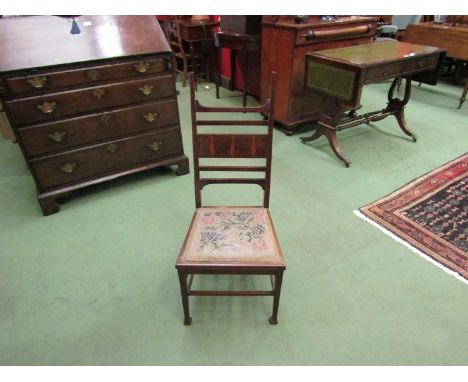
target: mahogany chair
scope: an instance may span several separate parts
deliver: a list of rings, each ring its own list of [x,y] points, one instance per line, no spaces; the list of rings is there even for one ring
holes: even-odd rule
[[[196,209],[176,263],[181,291],[185,325],[191,325],[189,309],[189,296],[273,296],[273,310],[269,320],[270,324],[277,324],[277,316],[283,273],[286,267],[269,212],[270,183],[271,175],[274,95],[276,72],[271,75],[270,96],[263,105],[256,107],[233,108],[225,107],[204,107],[195,98],[194,74],[190,72],[190,82],[194,169],[195,197]],[[201,190],[208,184],[256,184],[263,188],[263,205],[244,207],[220,206],[202,206]],[[269,275],[272,286],[271,290],[252,291],[214,290],[192,290],[192,283],[195,274]],[[265,126],[267,131],[263,134],[245,134],[199,133],[198,126]],[[222,165],[216,166],[199,164],[202,158],[231,158],[235,162],[239,158],[263,158],[266,164],[259,166],[247,166],[243,165],[229,166]],[[254,172],[263,174],[257,178],[244,178],[232,177],[218,178],[202,177],[200,173],[215,172]],[[232,113],[234,119],[226,120],[217,120],[197,119],[197,113],[227,113]],[[235,114],[241,115],[246,112],[258,112],[268,116],[268,120],[235,120]]]

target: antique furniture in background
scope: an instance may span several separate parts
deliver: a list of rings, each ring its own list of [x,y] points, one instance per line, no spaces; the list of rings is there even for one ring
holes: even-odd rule
[[[270,95],[263,105],[257,107],[237,108],[218,108],[201,106],[195,98],[194,77],[191,73],[191,103],[196,213],[194,215],[176,264],[179,277],[184,314],[184,325],[190,325],[189,296],[273,296],[273,311],[269,323],[277,325],[277,316],[282,280],[285,264],[268,209],[269,205],[272,154],[273,120],[272,114],[274,101],[275,78],[272,72]],[[207,184],[229,184],[256,184],[262,187],[264,192],[263,207],[228,207],[222,206],[202,207],[201,191]],[[260,291],[232,291],[192,290],[192,282],[195,274],[216,274],[269,275],[272,285],[272,290]],[[268,120],[216,120],[198,119],[197,113],[229,113],[233,116],[246,112],[255,112],[268,114]],[[230,134],[199,132],[205,126],[216,126],[216,132],[227,126],[262,126],[267,129],[266,134],[239,133]],[[234,172],[263,172],[263,176],[257,178],[233,177],[216,178],[199,176],[201,172]],[[231,166],[199,163],[207,158],[231,158],[235,165]],[[237,158],[262,158],[265,162],[260,166],[248,166],[240,164]]]
[[[376,33],[377,18],[361,17],[356,16],[346,17],[340,17],[332,21],[321,21],[318,16],[309,16],[306,23],[295,23],[293,16],[272,16],[264,18],[262,29],[261,80],[261,100],[265,100],[268,95],[269,83],[269,78],[271,71],[277,71],[277,85],[280,90],[277,94],[274,117],[276,121],[286,128],[286,134],[291,135],[295,127],[304,123],[317,120],[319,116],[321,99],[317,94],[306,92],[304,86],[305,56],[308,52],[331,48],[370,43]]]
[[[222,48],[226,48],[232,50],[231,63],[231,76],[233,87],[236,83],[236,58],[238,59],[242,77],[243,106],[246,107],[248,87],[248,80],[251,75],[249,69],[249,55],[254,54],[259,54],[261,47],[261,20],[262,16],[221,16],[221,31],[216,34],[216,44],[218,48],[218,69],[216,85],[216,97],[219,98],[219,87],[221,84]],[[256,79],[260,77],[260,68],[258,65],[253,71],[253,75]]]
[[[182,59],[183,67],[180,71],[176,66],[176,71],[183,73],[183,78],[182,85],[185,87],[187,77],[189,71],[194,71],[196,76],[204,74],[207,80],[210,81],[210,73],[208,61],[208,57],[214,50],[214,29],[218,27],[220,23],[205,18],[198,20],[188,16],[175,16],[166,21],[168,38],[176,58]],[[200,69],[203,68],[203,73]]]
[[[410,98],[411,84],[411,75],[426,72],[437,72],[442,63],[445,53],[442,49],[390,40],[382,42],[351,47],[339,48],[314,52],[307,54],[306,73],[306,89],[320,96],[323,102],[330,101],[335,104],[333,110],[322,114],[316,131],[309,137],[301,139],[303,143],[312,141],[324,135],[328,140],[331,147],[336,156],[348,167],[351,162],[345,156],[336,138],[336,132],[348,128],[362,124],[380,120],[391,115],[395,116],[402,131],[416,142],[416,137],[406,125],[404,114],[404,109]],[[343,110],[350,109],[354,110],[360,108],[360,99],[363,86],[370,83],[393,78],[388,94],[388,103],[385,109],[341,120]],[[394,93],[398,82],[403,76],[406,80],[403,99],[394,98]]]
[[[447,50],[447,57],[454,60],[456,73],[455,74],[461,81],[464,76],[466,83],[462,95],[460,99],[458,108],[461,108],[468,90],[468,80],[467,76],[468,70],[468,16],[447,16],[444,22],[429,22],[409,25],[404,36],[403,41],[412,43],[438,47]]]
[[[0,43],[3,53],[0,58],[0,88],[2,101],[23,153],[37,185],[39,201],[45,216],[60,210],[55,200],[69,195],[71,191],[128,174],[168,165],[178,165],[178,175],[189,173],[188,160],[183,151],[172,63],[172,52],[155,18],[148,16],[81,16],[78,21],[82,34],[70,35],[70,23],[68,19],[49,16],[0,19]]]

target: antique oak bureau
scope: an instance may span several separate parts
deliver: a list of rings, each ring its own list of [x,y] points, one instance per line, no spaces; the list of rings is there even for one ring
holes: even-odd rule
[[[155,18],[150,16],[83,16],[77,19],[81,34],[70,34],[71,22],[66,18],[47,16],[0,19],[0,45],[2,49],[0,60],[0,90],[3,104],[25,158],[37,185],[39,201],[45,216],[59,211],[57,199],[67,196],[74,190],[128,174],[167,165],[178,165],[177,175],[187,174],[189,170],[187,157],[184,155],[180,128],[171,50]]]
[[[326,50],[307,54],[305,86],[306,90],[319,95],[322,101],[332,105],[330,111],[323,112],[315,132],[309,137],[301,138],[304,143],[317,139],[323,135],[327,138],[334,153],[348,167],[351,162],[345,156],[336,138],[336,132],[348,128],[362,124],[380,120],[391,115],[395,116],[401,130],[416,142],[416,137],[407,126],[404,115],[404,109],[410,97],[412,75],[425,72],[436,72],[440,69],[445,53],[443,49],[420,45],[404,43],[394,40],[350,47]],[[394,79],[389,89],[387,107],[378,111],[367,113],[361,116],[352,113],[348,119],[341,120],[343,110],[350,109],[355,110],[359,108],[362,88],[366,84],[388,79]],[[396,87],[402,77],[405,78],[405,90],[401,99],[394,97]]]

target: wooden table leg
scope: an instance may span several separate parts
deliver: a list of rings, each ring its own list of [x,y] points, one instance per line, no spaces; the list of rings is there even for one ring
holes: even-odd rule
[[[404,109],[410,98],[411,90],[411,78],[405,76],[405,87],[403,99],[394,98],[394,93],[398,83],[399,78],[395,78],[392,83],[389,90],[388,95],[388,103],[387,107],[385,111],[391,111],[397,120],[399,126],[404,133],[412,138],[415,143],[417,139],[415,134],[409,129],[406,123],[404,115]]]
[[[246,107],[247,103],[247,87],[248,67],[248,52],[243,52],[242,56],[242,63],[241,68],[243,79],[243,107]]]
[[[458,109],[462,109],[461,108],[465,100],[466,96],[468,92],[468,78],[465,83],[464,89],[461,97],[459,103]]]
[[[337,125],[336,122],[339,118],[338,115],[332,116],[334,117],[328,116],[322,117],[319,122],[316,131],[309,137],[302,137],[300,138],[303,143],[309,142],[317,139],[323,135],[328,139],[330,147],[336,156],[344,163],[346,167],[350,166],[351,162],[345,155],[342,150],[340,145],[336,137],[336,131],[335,126]]]
[[[216,88],[216,98],[219,99],[219,88],[221,85],[221,80],[222,60],[222,49],[220,45],[218,48],[217,66],[218,65],[217,71]]]

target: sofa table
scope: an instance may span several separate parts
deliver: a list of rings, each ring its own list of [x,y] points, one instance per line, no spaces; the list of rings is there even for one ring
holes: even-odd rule
[[[362,124],[380,120],[391,115],[395,116],[402,131],[416,142],[416,137],[407,126],[404,115],[404,109],[410,99],[411,83],[411,76],[416,73],[429,72],[435,72],[440,69],[445,53],[443,49],[394,41],[386,41],[377,43],[312,52],[306,55],[306,75],[305,86],[307,90],[321,95],[322,103],[322,112],[317,129],[311,136],[301,138],[303,144],[317,139],[323,135],[327,138],[334,153],[348,168],[351,162],[344,154],[336,138],[336,132],[348,128]],[[393,79],[389,90],[387,107],[381,110],[357,116],[355,110],[360,108],[360,101],[363,85],[387,79]],[[401,78],[405,78],[405,86],[403,98],[399,99],[394,96],[395,90]],[[350,117],[342,120],[343,110],[352,110]]]

